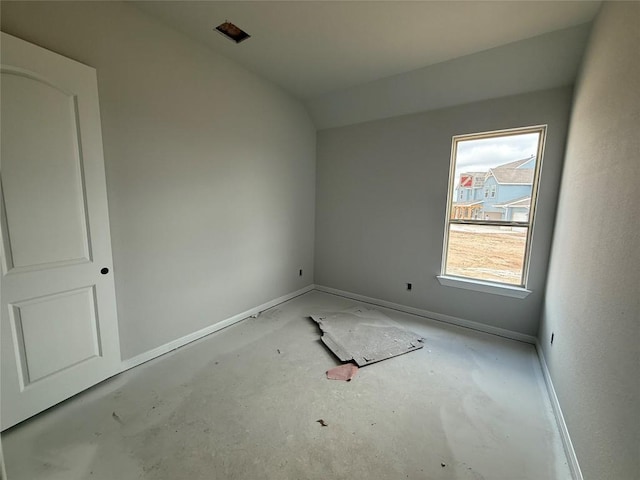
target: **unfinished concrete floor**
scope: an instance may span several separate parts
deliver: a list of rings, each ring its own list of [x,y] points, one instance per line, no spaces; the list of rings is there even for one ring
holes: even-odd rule
[[[107,381],[2,434],[8,480],[249,479],[527,479],[538,480],[571,478],[533,346],[377,307],[383,313],[426,338],[424,349],[362,368],[352,382],[326,380],[325,371],[339,363],[319,340],[319,328],[306,316],[312,313],[342,310],[360,303],[337,296],[313,291]],[[328,426],[316,422],[323,418]]]

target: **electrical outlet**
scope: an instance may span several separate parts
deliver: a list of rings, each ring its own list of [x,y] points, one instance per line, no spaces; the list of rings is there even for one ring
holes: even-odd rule
[[[554,341],[554,333],[552,332],[550,340],[550,344],[552,345]]]
[[[409,291],[413,290],[412,289],[412,283],[407,283],[406,285],[406,289]]]

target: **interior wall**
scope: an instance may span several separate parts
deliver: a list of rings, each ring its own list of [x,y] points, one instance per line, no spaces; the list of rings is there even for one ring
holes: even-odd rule
[[[591,27],[589,23],[552,32],[396,75],[384,78],[342,90],[330,92],[305,101],[316,126],[320,129],[330,128],[385,118],[443,108],[489,99],[570,85],[574,83]]]
[[[637,370],[640,365],[640,227],[637,214],[638,187],[640,183],[640,93],[638,81],[640,77],[640,2],[613,2],[605,3],[596,21],[576,88],[546,293],[540,341],[581,469],[585,479],[633,479],[640,473],[639,455],[640,441],[640,377]],[[554,344],[549,344],[553,332]]]
[[[318,133],[316,204],[316,243],[315,272],[317,284],[530,335],[537,334],[572,94],[571,87],[559,88],[349,126],[323,130]],[[464,134],[533,125],[548,124],[547,143],[543,163],[531,258],[529,287],[533,292],[525,300],[444,286],[437,281],[441,266],[452,135]],[[408,282],[414,284],[411,291],[405,290]]]
[[[315,155],[315,128],[303,106],[278,88],[252,74],[227,59],[177,33],[133,7],[121,2],[2,2],[2,30],[6,32],[96,68],[98,79],[122,356],[129,358],[313,283]]]

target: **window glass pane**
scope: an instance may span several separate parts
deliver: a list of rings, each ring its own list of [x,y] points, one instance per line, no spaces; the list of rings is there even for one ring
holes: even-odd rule
[[[448,251],[445,274],[517,285],[522,285],[523,269],[526,247],[527,227],[510,227],[475,225],[463,225],[451,224],[449,233],[448,246]]]
[[[458,141],[455,163],[453,202],[451,212],[451,219],[467,219],[491,221],[528,221],[531,202],[532,190],[536,168],[538,145],[540,133],[536,132]]]

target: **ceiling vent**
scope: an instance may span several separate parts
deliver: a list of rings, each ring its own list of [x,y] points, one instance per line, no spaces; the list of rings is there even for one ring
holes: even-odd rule
[[[235,43],[239,43],[251,37],[250,35],[232,23],[227,21],[226,21],[215,28],[215,29],[227,38],[235,42]]]

